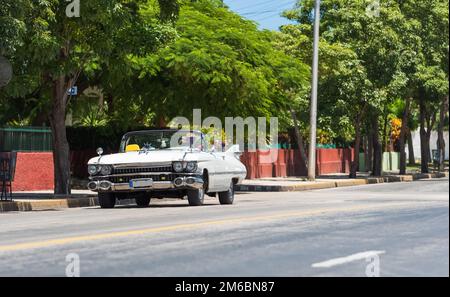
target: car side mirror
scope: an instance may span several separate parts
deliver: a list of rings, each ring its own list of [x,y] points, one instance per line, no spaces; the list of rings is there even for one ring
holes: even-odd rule
[[[99,147],[100,148],[97,148],[96,152],[100,157],[104,152],[103,148]]]

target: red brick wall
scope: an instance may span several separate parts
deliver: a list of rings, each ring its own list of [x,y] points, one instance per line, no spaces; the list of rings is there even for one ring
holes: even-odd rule
[[[17,161],[14,181],[13,184],[13,191],[24,191],[47,190],[54,190],[54,184],[53,156],[51,152],[35,153],[31,153],[19,152],[17,155]]]

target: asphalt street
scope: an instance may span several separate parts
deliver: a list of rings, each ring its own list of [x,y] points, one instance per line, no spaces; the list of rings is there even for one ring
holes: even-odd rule
[[[66,276],[66,269],[76,255],[79,259],[81,276],[306,276],[367,276],[376,266],[381,276],[449,276],[449,179],[441,179],[403,183],[384,184],[303,192],[277,193],[244,193],[236,195],[236,205],[222,207],[215,198],[208,198],[205,207],[189,207],[186,200],[153,200],[150,208],[143,209],[130,205],[122,205],[110,210],[88,208],[22,213],[0,213],[0,276]]]

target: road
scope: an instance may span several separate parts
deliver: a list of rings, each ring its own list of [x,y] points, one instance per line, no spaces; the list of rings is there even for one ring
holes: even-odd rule
[[[54,211],[0,214],[0,276],[66,276],[66,255],[75,253],[80,259],[80,276],[339,276],[366,276],[367,265],[377,265],[380,276],[449,276],[449,180],[445,179],[402,183],[385,184],[302,192],[280,193],[245,193],[237,195],[235,206],[221,206],[216,199],[208,199],[205,207],[187,207],[187,201],[175,200],[152,201],[152,207],[144,209],[123,205],[111,210],[88,208]],[[367,256],[377,253],[378,258]]]

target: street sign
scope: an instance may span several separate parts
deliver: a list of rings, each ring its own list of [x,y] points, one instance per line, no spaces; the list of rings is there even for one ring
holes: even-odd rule
[[[5,58],[1,56],[0,57],[0,88],[5,86],[9,83],[11,79],[13,74],[12,67],[9,61]]]
[[[72,96],[76,96],[78,94],[78,90],[77,86],[74,86],[68,90],[68,95]]]

